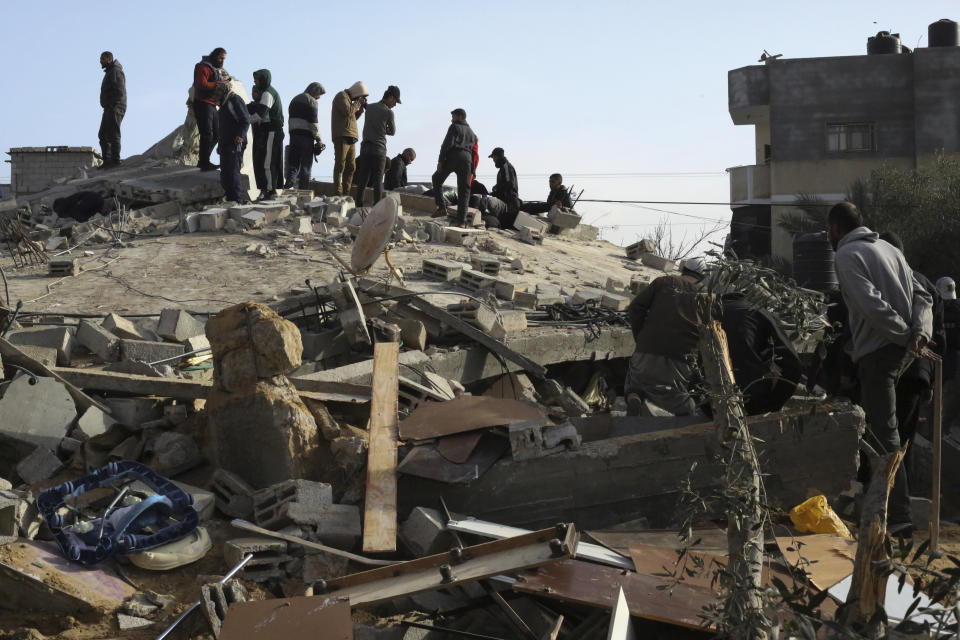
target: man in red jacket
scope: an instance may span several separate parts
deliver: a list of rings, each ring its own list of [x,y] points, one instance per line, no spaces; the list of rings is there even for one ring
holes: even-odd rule
[[[215,97],[216,83],[224,79],[222,69],[226,56],[226,50],[221,47],[217,47],[207,56],[202,57],[201,61],[196,64],[194,69],[193,100],[193,109],[199,132],[199,152],[198,167],[203,171],[215,170],[219,167],[209,161],[211,153],[219,141],[219,135],[217,113],[217,103]]]

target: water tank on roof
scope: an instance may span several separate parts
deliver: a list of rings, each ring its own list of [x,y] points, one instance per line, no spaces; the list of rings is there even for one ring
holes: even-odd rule
[[[882,54],[900,54],[902,50],[899,34],[892,34],[886,31],[881,31],[875,36],[868,38],[867,45],[867,52],[869,55]]]
[[[928,28],[928,41],[930,47],[955,47],[960,45],[960,25],[958,22],[945,18],[930,24]]]
[[[819,291],[830,291],[839,288],[834,265],[835,259],[835,254],[826,232],[797,234],[793,240],[793,276],[798,286]]]

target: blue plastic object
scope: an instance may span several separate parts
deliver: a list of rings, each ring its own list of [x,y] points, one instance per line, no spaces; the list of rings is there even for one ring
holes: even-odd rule
[[[65,556],[84,565],[96,564],[114,555],[144,551],[179,539],[189,534],[198,526],[199,518],[193,506],[193,496],[179,488],[176,484],[136,461],[119,461],[110,463],[84,477],[45,490],[36,498],[36,505]],[[86,521],[80,526],[75,522],[69,522],[58,512],[83,493],[99,488],[140,480],[155,493],[135,504],[108,510],[99,517]]]

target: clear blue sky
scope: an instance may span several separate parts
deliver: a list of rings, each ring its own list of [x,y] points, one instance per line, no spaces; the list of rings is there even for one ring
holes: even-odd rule
[[[927,24],[942,17],[960,19],[957,1],[935,0],[917,4],[891,1],[730,2],[573,1],[457,3],[380,1],[327,3],[211,2],[48,2],[3,4],[4,42],[9,62],[7,98],[0,102],[0,150],[19,146],[98,145],[100,50],[112,50],[125,68],[129,101],[123,128],[123,156],[141,152],[182,123],[194,62],[218,45],[228,50],[225,68],[250,86],[252,70],[268,67],[285,105],[311,81],[321,81],[329,93],[321,99],[321,125],[329,137],[329,100],[332,94],[361,79],[377,99],[389,83],[400,86],[403,103],[396,108],[398,134],[388,142],[391,156],[412,145],[419,157],[409,170],[412,179],[426,179],[435,167],[437,150],[454,107],[464,107],[481,143],[480,177],[493,181],[489,149],[502,145],[519,172],[523,199],[545,198],[547,174],[557,171],[586,191],[583,198],[726,201],[729,195],[725,168],[754,162],[752,127],[734,127],[727,112],[727,70],[755,63],[763,49],[793,58],[865,54],[866,38],[882,28],[899,32],[907,46],[925,45]],[[580,205],[586,220],[621,228],[605,230],[605,238],[630,243],[664,214],[634,206]],[[665,205],[655,208],[727,220],[726,208]],[[333,155],[327,151],[314,168],[315,177],[330,175]],[[678,234],[698,227],[697,219],[671,216]],[[0,165],[0,182],[8,181],[9,164]]]

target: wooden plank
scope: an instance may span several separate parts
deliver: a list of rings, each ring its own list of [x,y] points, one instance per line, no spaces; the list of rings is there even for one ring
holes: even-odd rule
[[[231,521],[231,526],[265,536],[280,539],[306,548],[318,550],[333,555],[349,559],[360,564],[375,566],[390,566],[398,563],[393,561],[366,558],[337,548],[330,547],[280,532],[268,530],[241,519],[235,519]]]
[[[840,582],[852,573],[857,546],[856,541],[831,534],[820,534],[789,537],[776,537],[777,544],[786,561],[792,566],[800,565],[807,574],[811,583],[820,590],[827,590]]]
[[[388,552],[396,551],[397,519],[397,460],[399,343],[382,342],[375,345],[372,381],[371,406],[363,539],[363,551],[367,553]]]
[[[631,622],[631,618],[622,586],[618,591],[616,604],[613,610],[607,636],[607,640],[635,640],[636,635]]]
[[[710,590],[681,583],[675,584],[669,579],[630,572],[576,560],[563,560],[540,567],[530,574],[524,573],[513,586],[513,590],[525,594],[581,604],[613,611],[619,591],[622,587],[631,615],[697,630],[707,630],[700,617],[704,606],[719,603],[718,598]]]
[[[213,385],[211,381],[158,377],[112,372],[95,369],[80,369],[59,367],[49,369],[56,377],[84,389],[134,395],[165,397],[188,400],[206,398]],[[290,381],[298,390],[299,395],[303,398],[327,402],[362,403],[369,401],[369,395],[353,392],[359,389],[363,389],[363,385],[344,385],[347,392],[321,391],[322,386],[314,385],[319,381],[301,380],[291,378]],[[335,384],[323,385],[330,389],[336,388]]]
[[[539,409],[521,401],[483,396],[462,396],[449,401],[424,403],[417,407],[399,426],[399,436],[405,440],[426,440],[496,426],[504,426],[512,423],[545,418],[545,414]]]
[[[64,385],[78,407],[83,410],[93,406],[109,415],[113,414],[111,409],[88,396],[79,388],[59,374],[57,367],[51,368],[34,359],[0,336],[0,356],[11,364],[18,365],[39,376],[52,377]]]
[[[386,567],[367,571],[331,580],[326,583],[326,595],[349,598],[352,606],[379,602],[406,595],[452,587],[459,584],[556,562],[572,557],[576,547],[577,533],[574,525],[561,525],[522,536],[481,544]]]
[[[489,336],[473,326],[422,298],[412,294],[406,303],[428,316],[446,325],[498,355],[516,364],[529,373],[539,378],[544,378],[546,374],[546,368]],[[362,280],[361,285],[365,294],[373,295],[373,291],[379,289],[382,294],[388,296],[397,296],[412,292],[399,287],[384,287],[382,283],[369,280]]]

